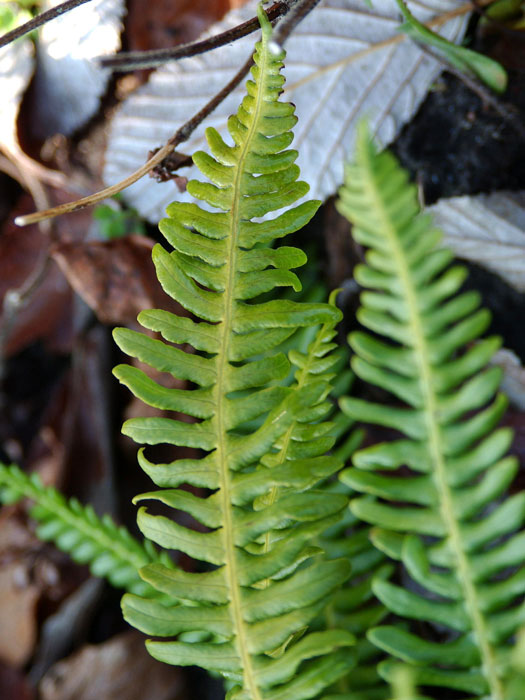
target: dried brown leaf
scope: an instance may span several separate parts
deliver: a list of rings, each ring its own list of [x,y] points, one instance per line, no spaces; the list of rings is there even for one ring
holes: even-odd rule
[[[36,607],[42,591],[31,574],[31,558],[26,555],[40,545],[28,531],[12,509],[3,509],[0,513],[0,640],[0,660],[10,666],[21,667],[27,662],[33,653],[38,632]]]
[[[26,679],[25,675],[16,669],[0,664],[0,697],[4,700],[34,700],[35,694],[33,690]]]
[[[146,651],[142,637],[132,632],[126,632],[102,644],[85,647],[68,658],[55,664],[43,678],[39,687],[42,700],[142,700],[146,697],[158,700],[182,700],[182,684],[179,670],[155,661]]]
[[[75,290],[94,311],[102,322],[110,324],[135,324],[137,314],[144,309],[166,304],[166,296],[162,291],[157,279],[151,258],[152,240],[142,236],[134,235],[107,242],[96,241],[63,243],[54,248],[53,257]]]
[[[186,43],[196,39],[211,23],[219,19],[231,9],[244,4],[245,0],[157,0],[153,2],[149,0],[130,0],[128,14],[128,43],[130,50],[143,50],[173,47],[174,44]]]
[[[21,308],[17,310],[7,343],[6,353],[9,357],[37,340],[42,340],[48,349],[62,353],[71,351],[74,335],[74,319],[73,296],[70,284],[54,262],[50,261],[40,282],[24,300]],[[31,210],[34,206],[30,195],[23,195],[6,222],[0,236],[0,311],[6,293],[21,289],[48,256],[51,242],[50,236],[35,225],[22,229],[15,226],[12,221],[15,216]],[[88,229],[91,218],[91,212],[76,212],[66,220],[57,220],[54,235],[61,241],[81,240]],[[69,198],[69,194],[54,189],[50,194],[52,202],[57,204]],[[6,319],[0,318],[0,325]]]

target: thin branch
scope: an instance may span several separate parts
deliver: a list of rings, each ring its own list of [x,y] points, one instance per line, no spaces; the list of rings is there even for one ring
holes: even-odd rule
[[[280,52],[286,40],[295,28],[314,8],[321,0],[299,0],[291,9],[287,16],[278,23],[272,37],[272,45],[273,49],[276,53]]]
[[[49,199],[47,194],[38,175],[34,171],[32,167],[35,163],[23,153],[17,142],[9,147],[4,145],[0,147],[0,151],[12,167],[7,166],[4,171],[16,180],[22,187],[28,191],[37,207],[49,206]],[[40,227],[44,233],[49,234],[51,225],[47,222]],[[58,182],[53,182],[53,186],[57,186]],[[61,175],[57,171],[55,175]],[[50,171],[51,174],[56,171]]]
[[[15,222],[18,226],[25,226],[31,224],[63,214],[72,212],[94,204],[121,191],[135,182],[157,166],[169,155],[174,151],[179,144],[187,140],[193,132],[210,113],[233,91],[246,75],[253,63],[252,55],[227,85],[196,114],[181,127],[177,131],[162,148],[153,155],[143,166],[123,180],[110,187],[104,189],[96,193],[72,202],[60,205],[56,207],[28,215],[16,217]]]
[[[19,181],[22,186],[26,188],[26,182],[20,180],[20,171],[28,174],[40,182],[58,189],[63,189],[74,194],[81,194],[82,191],[78,183],[74,183],[71,177],[57,170],[50,169],[26,155],[17,144],[12,144],[10,148],[5,145],[0,145],[0,164],[0,169],[7,173],[13,179]],[[16,166],[11,162],[16,160]]]
[[[65,0],[67,1],[48,10],[33,18],[32,19],[0,37],[0,49],[13,41],[45,24],[50,21],[91,0]]]
[[[175,47],[148,51],[124,52],[108,57],[103,57],[99,59],[101,65],[106,68],[110,68],[116,71],[128,71],[139,69],[155,67],[170,61],[201,54],[228,44],[252,33],[261,27],[256,16],[239,25],[216,35],[200,41],[184,44]],[[290,10],[299,0],[280,0],[266,10],[269,20],[273,23],[280,17],[287,14]]]

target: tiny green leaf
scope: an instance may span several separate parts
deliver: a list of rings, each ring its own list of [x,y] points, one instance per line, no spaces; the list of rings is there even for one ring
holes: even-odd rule
[[[494,91],[501,94],[506,90],[508,79],[506,71],[499,63],[484,55],[461,46],[456,45],[431,30],[416,19],[408,9],[404,0],[395,0],[406,22],[400,26],[399,30],[405,33],[414,40],[437,49],[448,62],[463,72],[473,74]]]

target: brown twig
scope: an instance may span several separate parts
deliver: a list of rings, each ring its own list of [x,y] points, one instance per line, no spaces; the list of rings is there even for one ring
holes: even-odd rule
[[[33,18],[32,19],[0,37],[0,48],[1,48],[39,27],[75,8],[92,0],[65,0],[67,1],[48,10]]]
[[[18,226],[25,226],[94,205],[100,201],[116,194],[133,184],[149,172],[159,177],[160,172],[165,180],[167,168],[172,172],[173,168],[172,163],[166,164],[166,159],[171,158],[178,145],[187,140],[196,128],[237,86],[248,72],[254,60],[251,56],[229,83],[195,115],[182,126],[167,143],[149,157],[144,165],[126,178],[119,182],[96,193],[62,205],[27,215],[16,217],[15,222]],[[283,0],[283,2],[275,3],[268,11],[274,11],[278,17],[277,11],[280,7],[280,13],[287,12],[300,0]],[[178,158],[178,168],[188,164],[185,158]],[[245,28],[251,21],[236,28]]]
[[[188,155],[174,151],[164,158],[162,162],[149,173],[157,182],[166,182],[174,178],[174,173],[179,169],[185,167],[190,167],[192,164],[192,158]],[[152,157],[159,150],[158,148],[148,153],[148,158]]]
[[[48,168],[28,156],[16,145],[12,145],[10,149],[4,145],[0,145],[0,170],[4,171],[13,179],[19,181],[22,186],[26,188],[26,181],[21,179],[20,172],[22,171],[41,183],[48,185],[57,189],[63,189],[75,194],[80,194],[80,187],[70,179],[72,178],[59,171]],[[16,160],[16,166],[12,163]]]
[[[200,41],[184,44],[175,47],[148,51],[124,52],[116,55],[99,59],[100,63],[103,67],[110,68],[116,71],[129,71],[137,69],[150,68],[170,61],[201,54],[237,40],[259,29],[259,22],[256,16],[239,25],[216,35]],[[266,10],[269,20],[273,23],[280,17],[287,14],[290,10],[299,0],[280,0]]]
[[[253,62],[251,54],[250,57],[241,68],[222,90],[218,93],[196,114],[182,126],[176,132],[162,148],[150,158],[143,166],[123,180],[116,184],[84,198],[49,209],[28,215],[17,217],[14,223],[20,226],[28,225],[63,214],[72,212],[94,204],[121,191],[135,182],[159,165],[162,161],[174,151],[179,144],[187,140],[200,123],[232,92],[247,74]]]

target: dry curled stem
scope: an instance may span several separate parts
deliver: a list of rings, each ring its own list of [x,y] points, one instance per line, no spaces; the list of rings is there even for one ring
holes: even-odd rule
[[[111,186],[91,195],[53,208],[15,218],[15,225],[24,226],[78,210],[95,204],[102,200],[118,193],[161,165],[164,160],[173,153],[179,144],[187,140],[200,123],[229,95],[247,74],[253,62],[251,56],[227,85],[195,115],[189,120],[172,136],[170,140],[153,155],[147,161],[143,166],[123,180]]]

